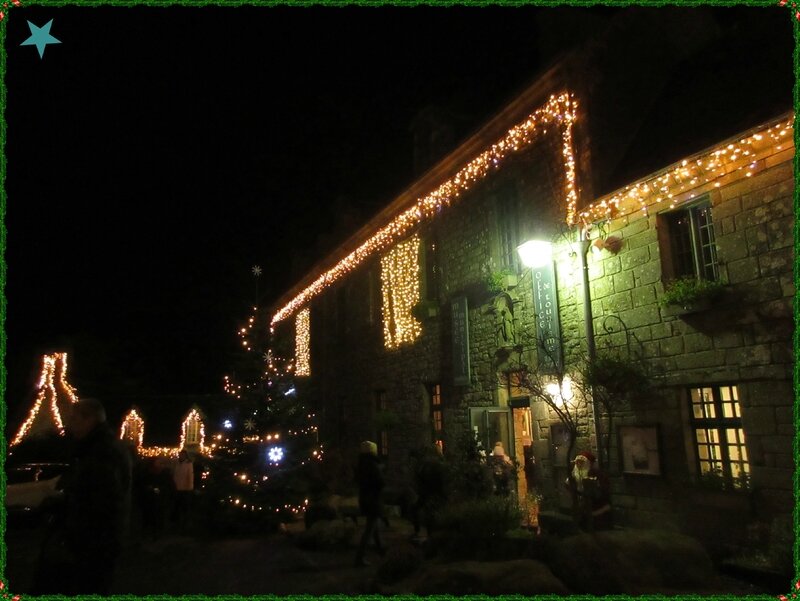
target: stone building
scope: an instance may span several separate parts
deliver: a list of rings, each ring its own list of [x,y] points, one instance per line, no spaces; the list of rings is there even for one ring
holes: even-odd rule
[[[328,448],[355,449],[363,438],[375,439],[392,475],[401,479],[411,450],[434,441],[453,453],[463,439],[475,435],[488,450],[499,440],[521,466],[530,450],[541,471],[537,486],[551,507],[565,505],[563,481],[573,453],[589,448],[602,457],[612,477],[615,521],[632,526],[659,526],[693,533],[718,547],[765,544],[791,528],[793,407],[792,371],[793,227],[793,114],[776,112],[697,147],[703,137],[675,131],[672,161],[653,165],[618,189],[599,195],[624,169],[593,156],[613,136],[618,158],[645,133],[646,111],[632,108],[629,120],[593,124],[593,107],[609,107],[621,88],[596,75],[618,58],[621,47],[610,36],[594,50],[571,55],[555,64],[478,131],[426,173],[283,296],[274,307],[272,323],[276,338],[295,354],[299,393],[316,400],[321,439]],[[649,381],[649,398],[623,403],[610,415],[587,393],[577,366],[586,360],[590,339],[601,357],[606,353],[639,366]],[[677,305],[667,305],[666,289],[673,282],[712,282],[705,304],[675,297]],[[539,268],[523,265],[517,247],[530,240],[547,241],[553,256]],[[637,86],[637,106],[657,106],[659,85]],[[684,51],[702,50],[706,27],[683,32]],[[515,378],[525,371],[549,379],[536,393]],[[576,413],[576,430],[567,429],[557,410],[566,405]],[[638,35],[647,37],[653,22],[638,23]],[[524,496],[526,474],[519,470],[518,495]]]

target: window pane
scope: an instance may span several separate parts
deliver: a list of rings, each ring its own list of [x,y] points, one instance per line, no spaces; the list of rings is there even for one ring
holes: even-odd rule
[[[715,239],[710,206],[703,207],[694,209],[695,212],[699,236],[697,240],[699,246],[696,250],[701,268],[701,276],[706,279],[715,280],[718,278],[717,258]]]
[[[673,263],[675,277],[696,276],[692,249],[691,222],[688,213],[684,212],[680,212],[669,216],[668,221]]]

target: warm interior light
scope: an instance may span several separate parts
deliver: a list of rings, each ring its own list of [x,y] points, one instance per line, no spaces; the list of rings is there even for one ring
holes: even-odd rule
[[[524,243],[517,248],[518,253],[524,266],[531,268],[537,268],[544,267],[552,261],[552,245],[549,241],[531,240]]]

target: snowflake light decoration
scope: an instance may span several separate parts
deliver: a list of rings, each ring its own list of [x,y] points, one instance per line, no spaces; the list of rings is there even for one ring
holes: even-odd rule
[[[256,265],[254,266],[253,266],[251,270],[253,274],[255,277],[259,277],[262,273],[262,269],[260,266]]]
[[[255,421],[251,418],[249,418],[244,421],[244,426],[246,430],[250,431],[254,430],[256,426]]]
[[[282,447],[274,446],[268,450],[268,456],[269,460],[273,463],[279,463],[284,457],[284,451]]]

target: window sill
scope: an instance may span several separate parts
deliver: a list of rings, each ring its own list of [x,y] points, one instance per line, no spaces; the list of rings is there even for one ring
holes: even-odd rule
[[[667,305],[661,309],[663,317],[674,316],[680,316],[704,312],[712,308],[712,301],[709,299],[701,299],[690,304],[682,305]]]

